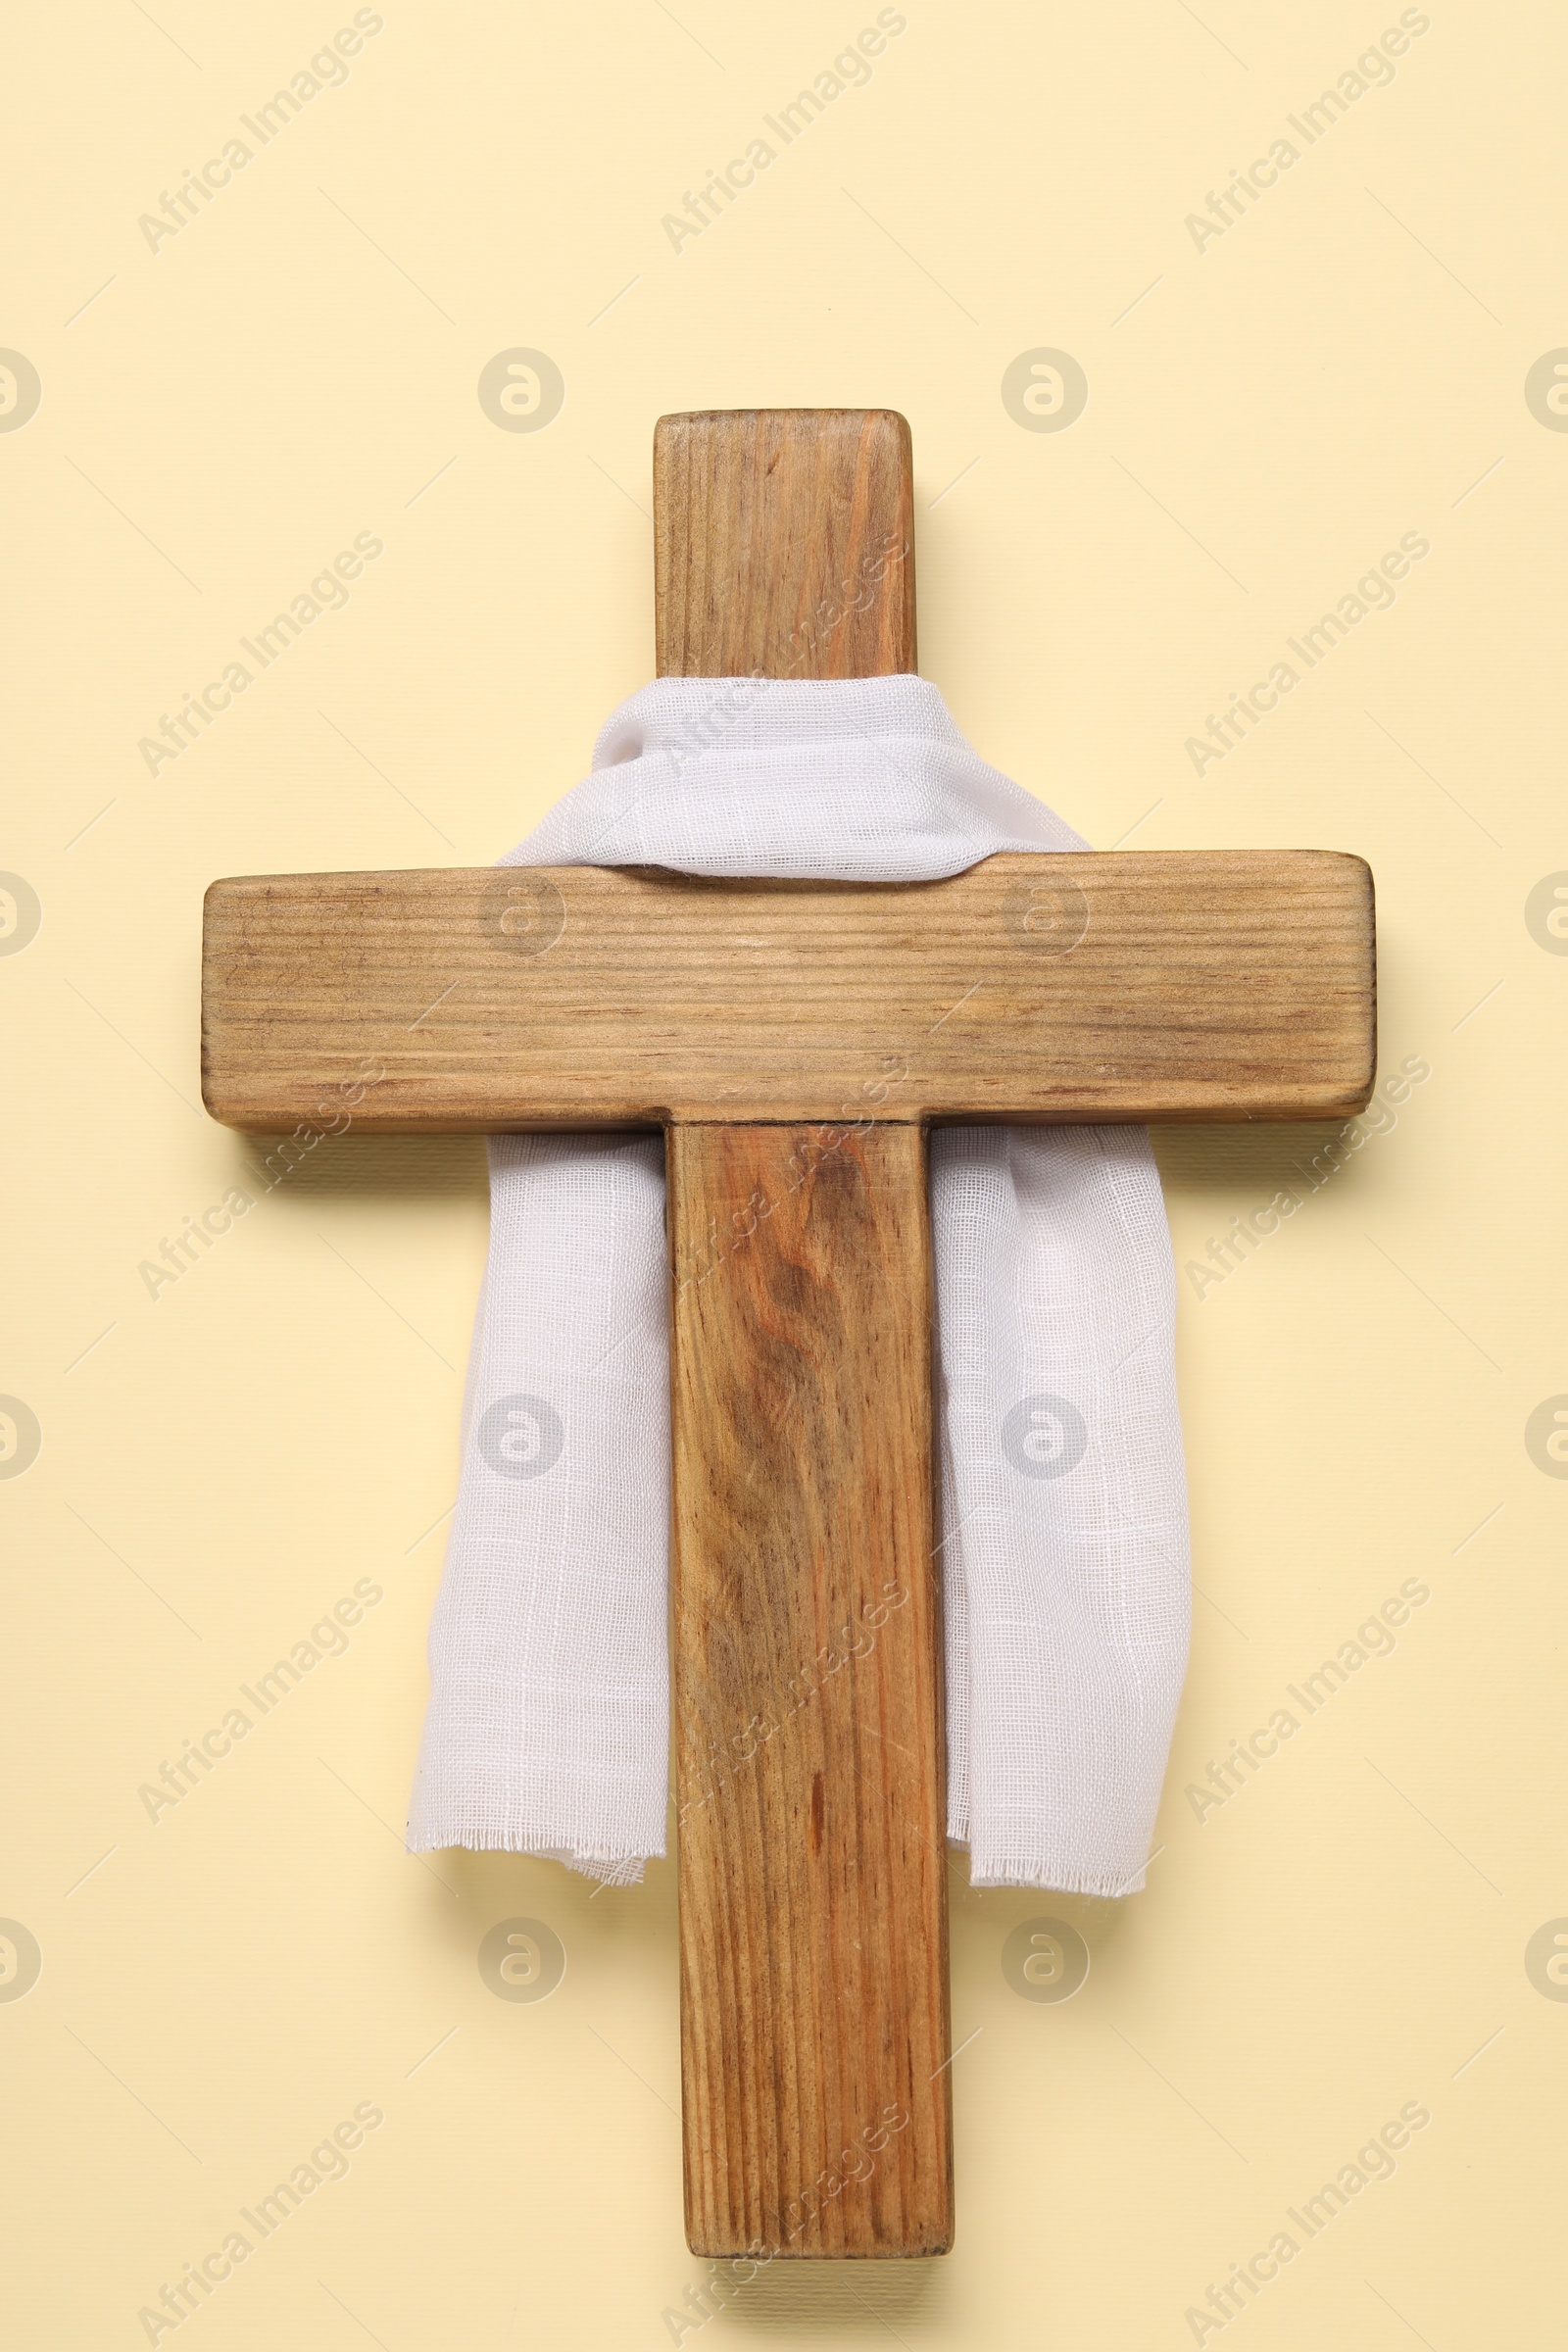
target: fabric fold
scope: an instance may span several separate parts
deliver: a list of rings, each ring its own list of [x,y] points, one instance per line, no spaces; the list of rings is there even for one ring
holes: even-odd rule
[[[946,1616],[950,1836],[970,1847],[972,1882],[1116,1894],[1140,1887],[1186,1660],[1188,1606],[1186,1494],[1173,1368],[1174,1278],[1158,1177],[1142,1128],[954,1128],[932,1136],[930,1157],[939,1379],[941,1553]],[[492,1235],[469,1369],[459,1499],[430,1638],[431,1693],[408,1831],[416,1851],[455,1844],[548,1854],[597,1878],[627,1883],[666,1847],[668,1365],[662,1143],[647,1136],[563,1135],[491,1138]],[[590,773],[502,864],[654,864],[693,874],[898,881],[943,878],[1000,851],[1087,847],[1044,805],[977,757],[928,681],[906,676],[849,682],[662,679],[628,700],[602,729]]]

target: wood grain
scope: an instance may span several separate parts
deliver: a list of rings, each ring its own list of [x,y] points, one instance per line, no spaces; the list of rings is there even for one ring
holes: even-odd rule
[[[682,414],[661,418],[655,432],[656,634],[660,674],[786,678],[864,677],[915,670],[912,466],[909,429],[904,417],[887,410],[771,410]]]
[[[267,1132],[316,1119],[325,1089],[368,1062],[381,1072],[353,1114],[362,1131],[652,1126],[703,1120],[815,1121],[872,1116],[897,1122],[1314,1119],[1348,1115],[1366,1102],[1374,1072],[1372,891],[1363,861],[1329,852],[998,856],[948,881],[902,886],[696,880],[651,869],[493,869],[248,878],[216,883],[207,896],[202,1083],[209,1109],[226,1124]]]
[[[703,2254],[913,2255],[945,2252],[953,2231],[946,1980],[946,1862],[931,1463],[930,1272],[923,1137],[911,1127],[877,1126],[829,1144],[808,1128],[673,1126],[666,1151],[673,1285],[672,1544],[687,2221],[691,2247]]]

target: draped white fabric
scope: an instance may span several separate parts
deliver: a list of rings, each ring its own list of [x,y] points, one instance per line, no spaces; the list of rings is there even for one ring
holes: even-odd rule
[[[1173,1374],[1174,1274],[1159,1184],[1144,1130],[1113,1127],[952,1128],[931,1137],[951,1837],[970,1846],[972,1881],[1117,1895],[1140,1887],[1187,1653],[1188,1586],[1185,1478]],[[412,1849],[461,1845],[551,1855],[598,1878],[626,1883],[666,1846],[668,1377],[662,1143],[658,1137],[555,1135],[491,1139],[492,1232],[466,1398],[461,1489],[430,1642],[432,1691],[408,1830]],[[996,852],[1086,847],[1041,803],[977,758],[929,682],[904,675],[857,682],[662,679],[623,703],[600,733],[592,770],[503,864],[655,864],[696,874],[898,881],[946,877]]]

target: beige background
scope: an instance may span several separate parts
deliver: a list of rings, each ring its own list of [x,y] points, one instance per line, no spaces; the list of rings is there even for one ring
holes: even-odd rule
[[[244,1176],[245,1147],[200,1111],[196,1056],[200,894],[228,872],[491,860],[582,772],[601,716],[652,670],[649,438],[661,411],[744,404],[894,404],[915,433],[922,663],[978,746],[1103,846],[1322,845],[1364,853],[1379,882],[1383,1069],[1418,1054],[1431,1077],[1251,1260],[1180,1309],[1198,1585],[1193,1661],[1148,1892],[1120,1907],[953,1886],[960,2235],[944,2264],[774,2270],[701,2331],[703,2342],[1155,2351],[1195,2340],[1186,2313],[1411,2100],[1432,2123],[1222,2333],[1278,2350],[1553,2342],[1565,2007],[1526,1976],[1526,1942],[1568,1909],[1561,1788],[1562,1485],[1526,1452],[1527,1416],[1567,1387],[1558,1108],[1565,961],[1526,928],[1527,894],[1568,863],[1557,764],[1567,441],[1526,407],[1526,370],[1568,339],[1560,268],[1564,24],[1553,10],[1451,5],[1242,220],[1199,251],[1184,221],[1399,18],[1371,0],[1281,13],[1233,0],[977,10],[920,0],[877,63],[705,234],[673,253],[661,220],[839,54],[875,10],[620,0],[584,12],[386,1],[383,30],[195,220],[152,252],[138,224],[353,14],[101,0],[18,21],[7,65],[11,249],[0,336],[38,368],[43,405],[0,449],[10,576],[3,864],[38,893],[42,930],[0,969],[11,1059],[2,1388],[38,1415],[42,1454],[0,1494],[12,1576],[4,1715],[10,1805],[0,1910],[38,1938],[42,1978],[1,2012],[11,2235],[0,2305],[16,2344],[109,2347],[361,2101],[385,2124],[177,2332],[208,2347],[656,2347],[705,2271],[680,2235],[673,1869],[603,1895],[548,1863],[400,1852],[486,1211],[478,1145],[327,1144],[155,1301],[137,1267]],[[1431,555],[1243,745],[1197,776],[1185,742],[1409,531]],[[199,742],[150,776],[137,744],[363,531],[385,555]],[[1159,1143],[1180,1264],[1287,1184],[1305,1136],[1170,1133]],[[385,1596],[298,1691],[155,1825],[137,1791],[364,1577]],[[1200,1819],[1184,1792],[1410,1577],[1432,1597],[1241,1792]],[[1008,1930],[1043,1915],[1075,1922],[1094,1952],[1088,1984],[1062,2007],[1020,2000],[998,1962]],[[479,1978],[479,1938],[515,1914],[553,1926],[569,1966],[548,2001],[504,2004]],[[546,431],[500,432],[475,398],[483,365],[513,345],[552,355],[567,399]],[[1035,346],[1071,352],[1092,389],[1070,430],[1023,431],[999,397],[1004,368]]]

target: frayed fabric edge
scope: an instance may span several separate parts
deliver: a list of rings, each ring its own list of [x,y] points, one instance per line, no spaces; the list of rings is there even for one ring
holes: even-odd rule
[[[411,1827],[404,1842],[410,1854],[457,1849],[478,1852],[507,1852],[559,1862],[571,1871],[607,1886],[620,1886],[641,1884],[649,1857],[642,1854],[610,1853],[550,1843],[526,1833],[503,1831],[453,1837],[435,1833],[415,1832]]]
[[[949,1839],[970,1856],[969,1884],[977,1889],[1008,1886],[1116,1899],[1145,1889],[1148,1862],[1140,1863],[1133,1872],[1118,1874],[1107,1869],[1038,1858],[988,1855],[979,1857],[959,1839]]]
[[[970,1855],[969,1883],[976,1889],[1009,1886],[1115,1899],[1146,1889],[1148,1864],[1142,1864],[1131,1874],[1116,1875],[1105,1870],[1033,1858],[985,1857],[977,1861],[965,1840],[950,1836],[949,1844]],[[412,1853],[447,1850],[507,1851],[554,1861],[604,1886],[628,1886],[642,1883],[647,1859],[658,1857],[608,1853],[552,1844],[523,1833],[486,1833],[458,1838],[409,1831],[405,1849]]]

